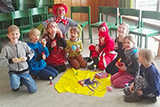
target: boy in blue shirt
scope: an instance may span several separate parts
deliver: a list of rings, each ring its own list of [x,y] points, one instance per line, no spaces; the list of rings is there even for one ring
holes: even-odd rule
[[[153,56],[151,50],[147,49],[143,49],[139,51],[138,62],[141,63],[139,75],[138,74],[134,81],[134,82],[131,83],[130,87],[125,87],[124,90],[125,95],[124,99],[126,102],[130,102],[141,101],[143,99],[147,99],[153,102],[156,102],[157,100],[157,98],[156,97],[160,95],[160,74],[157,68],[152,64]]]
[[[45,61],[43,60],[47,59],[45,58],[49,56],[49,52],[47,47],[46,46],[46,40],[44,39],[41,40],[41,43],[39,42],[40,32],[37,28],[34,28],[30,30],[29,34],[30,42],[27,43],[29,47],[35,51],[33,59],[28,62],[29,63],[30,73],[33,76],[37,77],[37,75],[40,79],[47,80],[48,80],[51,75],[52,79],[58,75],[58,71],[54,68],[50,66],[49,67]]]

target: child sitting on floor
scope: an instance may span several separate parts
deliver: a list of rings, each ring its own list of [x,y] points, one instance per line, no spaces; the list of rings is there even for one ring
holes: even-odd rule
[[[96,65],[96,67],[102,70],[104,70],[110,62],[114,59],[115,55],[114,50],[114,40],[109,36],[108,32],[108,28],[106,23],[102,23],[98,28],[99,34],[98,33],[99,39],[99,44],[95,45],[97,46],[91,45],[89,47],[89,51],[90,49],[91,56],[93,60],[93,63],[89,66],[87,67],[91,70],[95,69],[94,68],[94,65]]]
[[[129,87],[125,87],[124,90],[125,95],[124,100],[127,102],[132,102],[141,101],[143,99],[147,99],[153,102],[156,102],[157,100],[157,98],[156,97],[160,95],[160,74],[158,70],[154,65],[152,62],[153,60],[153,55],[151,51],[152,50],[146,49],[142,49],[139,51],[138,62],[141,63],[139,75],[136,76],[135,80],[131,84]]]
[[[118,36],[115,40],[115,50],[117,53],[117,55],[115,59],[111,62],[109,64],[106,68],[105,70],[106,72],[111,74],[112,75],[118,72],[118,70],[119,70],[117,66],[115,66],[116,63],[119,59],[120,57],[122,62],[124,62],[126,59],[124,53],[124,49],[122,43],[123,45],[123,41],[125,37],[129,34],[129,25],[127,23],[123,22],[118,26],[117,32],[118,34]]]
[[[57,69],[59,73],[62,72],[64,72],[66,69],[66,64],[65,66],[66,58],[65,59],[66,54],[64,49],[67,45],[65,39],[63,36],[62,32],[61,31],[58,27],[56,23],[57,22],[50,22],[49,24],[48,22],[47,29],[47,33],[46,33],[41,37],[46,40],[47,44],[46,42],[46,46],[47,46],[49,51],[49,55],[47,59],[45,60],[47,63],[47,65],[51,66],[56,69]]]
[[[67,40],[67,47],[65,49],[66,53],[67,53],[69,54],[68,59],[70,64],[73,68],[78,69],[79,67],[86,68],[87,64],[87,62],[83,59],[82,54],[83,49],[82,46],[82,42],[79,38],[80,34],[79,36],[79,31],[78,27],[72,27],[70,30],[70,38],[71,39]]]
[[[133,37],[131,36],[126,36],[123,41],[123,46],[125,50],[124,49],[124,54],[126,58],[127,59],[119,64],[120,63],[116,63],[116,67],[117,66],[119,70],[120,71],[111,76],[111,83],[112,83],[114,87],[119,88],[123,88],[125,87],[125,83],[127,83],[133,80],[134,80],[134,79],[136,76],[139,70],[138,56],[137,49],[135,46],[135,41]]]
[[[49,52],[47,47],[46,46],[46,40],[42,39],[40,44],[40,41],[39,43],[40,31],[36,28],[34,28],[30,30],[29,34],[30,42],[27,43],[29,47],[35,51],[35,54],[32,60],[28,62],[30,67],[29,66],[30,70],[30,74],[34,76],[37,76],[41,79],[45,80],[49,79],[50,76],[52,76],[52,78],[56,77],[58,75],[58,71],[55,69],[47,65],[45,61],[43,60],[47,59],[45,58],[49,56]]]
[[[29,47],[26,43],[19,41],[20,33],[20,32],[19,28],[15,25],[12,25],[8,27],[8,32],[7,37],[8,37],[10,41],[3,47],[0,56],[0,61],[7,60],[8,64],[9,72],[10,85],[13,91],[18,91],[21,84],[24,84],[27,88],[30,93],[33,93],[37,91],[37,87],[34,81],[30,75],[29,72],[28,65],[27,61],[29,61],[33,58],[34,54],[34,51],[30,48]]]

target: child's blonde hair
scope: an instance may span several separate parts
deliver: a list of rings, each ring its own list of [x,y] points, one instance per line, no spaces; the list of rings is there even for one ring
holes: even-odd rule
[[[19,26],[14,25],[10,25],[8,28],[8,33],[13,32],[11,31],[16,31],[20,32],[19,28],[17,27]]]
[[[72,30],[78,33],[79,36],[78,37],[80,36],[79,33],[80,35],[80,31],[78,27],[76,26],[72,27],[71,26],[70,32]]]
[[[49,24],[48,22],[47,29],[48,29],[51,24],[54,24],[57,29],[58,27],[58,26],[56,22],[50,22]]]
[[[41,34],[40,30],[36,28],[32,28],[29,33],[29,35],[37,34],[40,35]]]
[[[126,37],[129,33],[129,26],[126,22],[122,22],[119,26],[123,26],[121,25],[125,26],[126,30],[126,35],[125,35]]]
[[[149,63],[152,63],[154,58],[152,51],[149,49],[145,49],[147,48],[139,50],[139,55],[146,59]]]
[[[125,40],[125,39],[129,39],[131,42],[135,44],[135,38],[134,40],[133,36],[129,35],[127,36],[125,36],[123,40],[123,44]]]

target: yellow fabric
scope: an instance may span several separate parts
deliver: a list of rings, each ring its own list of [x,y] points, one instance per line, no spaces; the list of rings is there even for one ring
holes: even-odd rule
[[[101,79],[95,79],[100,82],[100,83],[96,89],[94,89],[94,92],[90,90],[87,86],[83,86],[83,87],[77,82],[80,80],[81,80],[89,78],[92,80],[94,77],[94,75],[98,72],[91,71],[87,70],[89,71],[75,70],[73,67],[72,69],[68,69],[58,82],[55,86],[56,90],[60,93],[70,92],[73,93],[78,94],[89,95],[93,96],[102,97],[104,96],[107,90],[106,87],[111,85],[110,78],[111,75],[110,74],[107,78]],[[96,86],[95,84],[94,86]],[[91,85],[90,87],[92,87]]]

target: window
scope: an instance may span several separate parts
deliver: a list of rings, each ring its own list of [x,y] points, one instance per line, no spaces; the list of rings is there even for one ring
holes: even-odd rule
[[[134,0],[135,4],[134,2],[135,6],[136,9],[147,10],[156,11],[160,11],[160,0]]]
[[[144,10],[155,11],[159,11],[160,13],[160,0],[134,0],[134,7],[137,9]],[[151,19],[153,20],[147,19],[146,19],[143,21],[147,24],[155,26],[153,27],[158,26],[159,28],[160,22],[159,20],[155,20]]]

